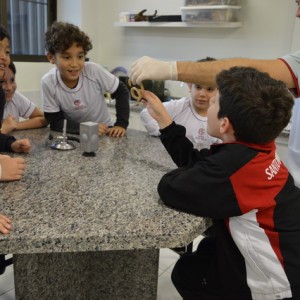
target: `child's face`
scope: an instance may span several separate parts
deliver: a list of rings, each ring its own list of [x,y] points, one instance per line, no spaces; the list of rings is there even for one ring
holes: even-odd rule
[[[64,83],[70,88],[74,88],[77,84],[79,76],[84,66],[85,59],[85,55],[82,46],[78,46],[75,42],[71,47],[62,53],[57,53],[53,56],[48,54],[48,58],[50,62],[56,65],[60,73],[60,75]]]
[[[5,70],[5,74],[2,80],[2,86],[5,93],[5,97],[7,102],[11,101],[17,87],[15,79],[15,76],[13,72],[10,68],[8,68]]]
[[[214,97],[216,94],[217,89],[213,87],[209,87],[203,86],[196,84],[191,84],[190,87],[190,91],[192,99],[192,102],[197,112],[206,115],[207,110],[209,106],[209,102],[210,98]]]
[[[10,62],[10,49],[9,40],[6,38],[4,38],[4,39],[0,41],[0,78],[2,78],[4,76],[5,70],[8,66]]]
[[[218,118],[218,113],[220,108],[219,105],[219,92],[216,92],[216,95],[210,99],[210,104],[207,113],[207,131],[209,135],[219,138],[221,138],[220,133],[220,126],[219,128],[220,121]]]

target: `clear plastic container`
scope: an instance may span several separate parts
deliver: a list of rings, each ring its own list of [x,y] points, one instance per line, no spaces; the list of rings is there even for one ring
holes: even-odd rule
[[[240,22],[240,6],[229,6],[224,5],[222,6],[193,6],[181,7],[182,22],[189,22],[193,23],[208,22],[222,23],[227,22]]]
[[[207,6],[216,5],[240,5],[241,1],[239,0],[185,0],[184,2],[184,6],[192,6],[203,5]]]

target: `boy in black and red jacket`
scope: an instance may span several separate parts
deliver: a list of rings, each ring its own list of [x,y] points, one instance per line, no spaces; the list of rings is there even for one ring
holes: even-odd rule
[[[172,274],[173,283],[184,299],[200,299],[212,300],[216,299],[243,300],[300,299],[300,191],[295,185],[292,177],[276,153],[275,139],[289,122],[294,100],[284,83],[271,78],[267,73],[262,73],[252,68],[235,67],[221,72],[217,77],[218,93],[213,97],[207,114],[208,120],[207,130],[209,134],[223,140],[223,144],[217,144],[208,149],[197,151],[185,136],[185,128],[174,123],[158,99],[151,93],[146,90],[143,94],[149,112],[160,126],[162,142],[176,164],[178,168],[164,175],[158,186],[159,195],[164,203],[174,208],[193,214],[213,219],[213,224],[209,231],[209,236],[203,239],[196,252],[182,256],[176,264]]]

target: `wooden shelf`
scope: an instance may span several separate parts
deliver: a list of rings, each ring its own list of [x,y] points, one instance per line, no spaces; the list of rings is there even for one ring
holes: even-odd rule
[[[121,27],[157,27],[161,28],[162,27],[168,28],[177,27],[175,28],[181,27],[192,28],[190,27],[207,28],[237,28],[242,26],[242,22],[207,22],[190,23],[186,22],[116,22],[115,21],[114,26]]]

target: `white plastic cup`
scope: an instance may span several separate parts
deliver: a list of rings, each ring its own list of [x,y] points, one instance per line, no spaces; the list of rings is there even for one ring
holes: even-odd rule
[[[119,22],[126,23],[124,22],[129,22],[130,13],[128,12],[123,12],[119,13]]]

